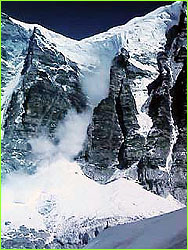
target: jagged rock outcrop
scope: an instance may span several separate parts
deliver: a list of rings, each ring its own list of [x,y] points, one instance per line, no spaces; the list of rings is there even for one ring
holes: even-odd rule
[[[5,88],[7,85],[18,72],[17,67],[24,59],[24,57],[26,54],[28,44],[30,36],[32,35],[31,31],[27,31],[21,26],[14,24],[11,20],[6,14],[2,13],[1,16],[2,20],[1,21],[1,35],[2,33],[1,44],[1,86],[2,96],[6,90]]]
[[[124,169],[129,167],[134,163],[139,160],[143,152],[144,141],[144,137],[138,133],[139,128],[140,128],[136,117],[137,111],[135,101],[131,90],[130,85],[138,74],[143,74],[145,73],[129,62],[129,54],[123,47],[120,53],[114,58],[110,72],[110,84],[108,97],[100,102],[98,106],[94,109],[92,121],[88,128],[88,132],[87,145],[85,151],[85,158],[89,165],[97,166],[98,171],[93,169],[92,174],[95,179],[100,180],[102,174],[103,178],[104,181],[106,173],[117,167],[120,169]],[[89,175],[91,174],[85,172]]]
[[[24,32],[22,27],[13,23],[6,15],[2,15],[2,20],[3,24],[2,29],[3,38],[2,42],[3,54],[3,68],[2,75],[4,80],[2,86],[6,93],[6,83],[9,79],[6,78],[8,73],[4,74],[4,70],[7,73],[9,65],[13,64],[14,66],[20,62],[20,66],[18,70],[14,69],[14,75],[10,75],[15,87],[1,107],[5,110],[3,122],[4,138],[2,142],[2,160],[3,164],[2,169],[4,173],[22,168],[31,173],[34,169],[34,165],[31,159],[31,146],[28,141],[30,138],[45,134],[53,140],[55,130],[59,122],[63,120],[69,110],[74,109],[79,113],[86,109],[86,96],[83,94],[79,80],[79,71],[77,65],[64,57],[64,55],[57,50],[55,46],[51,43],[41,34],[40,30],[35,27],[33,31]],[[21,45],[16,43],[16,41],[22,41]]]
[[[176,199],[180,200],[186,204],[187,188],[187,24],[186,7],[186,3],[184,3],[184,9],[181,14],[180,18],[180,22],[178,28],[178,35],[174,42],[173,47],[175,49],[172,63],[172,67],[176,68],[180,67],[181,69],[175,80],[174,84],[171,90],[172,102],[172,114],[174,121],[174,123],[177,127],[177,134],[176,141],[173,147],[172,161],[172,165],[170,173],[172,187],[171,192]]]
[[[187,41],[186,32],[186,10],[185,3],[183,3],[182,11],[180,17],[179,25],[172,27],[166,35],[167,37],[167,42],[164,50],[158,53],[158,61],[159,75],[157,79],[148,86],[149,100],[148,114],[152,119],[153,125],[147,137],[146,152],[144,159],[142,158],[138,166],[138,170],[141,183],[153,190],[158,194],[163,195],[171,194],[182,202],[186,204],[186,192],[187,188],[186,173],[187,166],[186,159],[186,124],[187,105],[186,96],[187,91],[186,87],[187,75],[186,71],[187,65],[187,52],[186,45]]]
[[[171,91],[172,91],[172,112],[174,119],[174,121],[178,129],[178,134],[176,139],[176,143],[174,144],[172,158],[172,165],[170,173],[171,179],[171,184],[172,186],[171,191],[174,197],[186,203],[187,187],[187,128],[186,130],[187,124],[187,120],[186,116],[187,112],[187,87],[186,83],[187,75],[187,64],[185,59],[184,65],[178,77],[174,86]]]

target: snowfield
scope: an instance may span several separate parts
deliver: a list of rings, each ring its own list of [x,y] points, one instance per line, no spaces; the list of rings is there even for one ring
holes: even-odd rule
[[[78,220],[83,217],[86,218],[101,218],[116,217],[120,216],[124,218],[121,222],[130,222],[136,220],[140,220],[172,211],[183,207],[183,205],[177,201],[172,199],[166,199],[145,190],[137,183],[122,178],[106,185],[102,185],[86,177],[82,172],[80,168],[75,162],[71,162],[61,158],[54,162],[47,163],[40,168],[36,174],[31,176],[16,174],[9,176],[2,188],[2,232],[6,230],[5,221],[11,221],[12,226],[17,227],[23,224],[29,227],[41,228],[52,227],[54,232],[59,230],[65,219],[74,216]],[[54,217],[55,213],[59,216]],[[45,215],[45,210],[47,210]]]
[[[95,239],[88,244],[84,249],[177,249],[187,249],[187,212],[186,208],[180,210],[156,217],[142,221],[128,224],[120,225],[108,229],[103,232]]]

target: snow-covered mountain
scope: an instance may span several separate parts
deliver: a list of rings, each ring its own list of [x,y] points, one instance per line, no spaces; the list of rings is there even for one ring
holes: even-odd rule
[[[186,202],[186,53],[186,8],[184,2],[176,2],[169,6],[162,7],[142,17],[135,18],[126,24],[113,28],[108,31],[80,41],[76,41],[51,31],[39,25],[22,23],[2,13],[2,100],[1,104],[2,134],[2,248],[79,248],[83,246],[83,236],[86,231],[90,238],[94,238],[95,230],[102,231],[107,223],[111,226],[145,219],[182,208]]]

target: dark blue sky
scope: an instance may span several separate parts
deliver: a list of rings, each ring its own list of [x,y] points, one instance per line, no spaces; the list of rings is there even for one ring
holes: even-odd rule
[[[79,2],[81,1],[75,2],[54,1],[48,2],[40,1],[36,2],[30,1],[23,1],[11,2],[1,2],[3,12],[19,20],[30,23],[37,23],[42,25],[45,27],[67,36],[78,40],[107,30],[112,27],[119,25],[124,24],[129,20],[136,16],[141,16],[150,12],[161,6],[172,3],[173,2],[162,2],[158,1],[138,2],[126,1],[120,2],[116,1],[112,2]]]

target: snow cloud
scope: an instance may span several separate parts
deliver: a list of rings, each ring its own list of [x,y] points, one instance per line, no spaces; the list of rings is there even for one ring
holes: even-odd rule
[[[107,97],[109,90],[110,74],[111,60],[109,59],[110,55],[106,56],[102,55],[98,57],[98,60],[96,64],[93,69],[88,71],[84,73],[82,79],[81,77],[82,87],[84,92],[89,98],[91,105],[96,106],[103,99]]]
[[[87,129],[90,119],[91,115],[89,111],[87,112],[78,114],[74,110],[70,110],[62,123],[58,126],[55,134],[56,142],[55,144],[48,139],[47,136],[43,135],[37,138],[30,139],[30,143],[32,147],[32,152],[37,156],[44,159],[51,158],[54,162],[54,157],[62,156],[68,160],[73,160],[74,158],[82,149],[83,144],[86,137]]]

